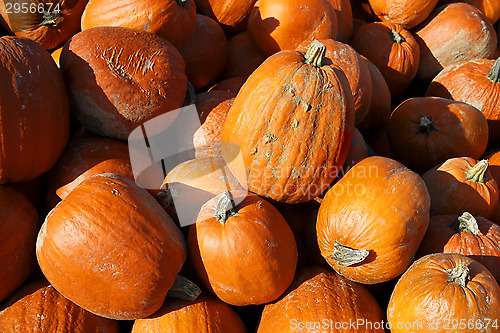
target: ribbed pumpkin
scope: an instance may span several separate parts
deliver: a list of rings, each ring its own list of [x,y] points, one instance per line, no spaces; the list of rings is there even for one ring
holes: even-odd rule
[[[440,0],[438,2],[438,6],[455,2],[464,2],[470,4],[479,9],[484,16],[488,19],[490,23],[495,24],[500,17],[500,3],[496,0]]]
[[[470,156],[478,159],[484,152],[488,143],[488,124],[483,114],[473,106],[448,99],[435,97],[414,97],[405,101],[398,106],[390,116],[387,134],[391,149],[400,161],[413,170],[422,173],[450,158],[464,156]]]
[[[6,36],[0,38],[0,121],[2,125],[0,131],[0,183],[28,181],[48,171],[56,162],[62,153],[67,143],[69,134],[69,101],[62,77],[57,67],[47,51],[36,42],[23,38]]]
[[[35,333],[41,332],[62,333],[68,332],[77,333],[116,333],[121,332],[117,321],[112,320],[97,316],[81,308],[63,296],[45,281],[38,281],[30,284],[21,290],[7,305],[0,313],[0,332],[12,332]]]
[[[426,256],[414,262],[398,281],[392,293],[387,312],[387,316],[392,333],[436,332],[440,333],[451,332],[463,333],[470,332],[488,332],[495,333],[500,332],[498,321],[500,317],[500,288],[491,273],[483,266],[474,260],[459,254],[444,254],[440,253]]]
[[[411,29],[426,19],[436,5],[439,0],[422,0],[418,1],[410,0],[369,0],[370,9],[374,11],[373,12],[381,21],[389,21],[395,24],[400,25],[407,29]]]
[[[0,291],[0,302],[13,294],[23,284],[35,267],[36,262],[35,253],[35,246],[39,225],[38,214],[35,208],[29,200],[22,193],[7,185],[0,185]]]
[[[293,279],[297,263],[297,248],[293,234],[284,218],[272,205],[254,194],[236,191],[231,193],[227,192],[209,201],[202,207],[195,224],[190,227],[188,240],[189,256],[198,275],[208,289],[224,302],[238,306],[267,303],[276,299],[289,287]]]
[[[363,160],[350,169],[326,194],[319,209],[316,229],[319,247],[322,255],[337,272],[351,280],[362,283],[371,284],[388,281],[403,273],[411,263],[428,226],[430,199],[423,181],[417,174],[411,171],[398,162],[384,157],[374,156]]]
[[[47,49],[52,49],[62,45],[72,36],[80,30],[81,17],[88,0],[75,0],[67,1],[59,0],[43,1],[29,0],[25,1],[5,0],[0,3],[0,14],[5,21],[6,28],[17,36],[33,40]]]
[[[236,312],[230,306],[207,294],[198,297],[195,301],[191,301],[176,299],[171,299],[167,300],[161,309],[153,315],[147,318],[135,320],[131,333],[149,333],[153,332],[188,333],[247,333],[246,328]]]
[[[161,0],[157,1],[137,0],[89,0],[81,19],[81,26],[83,31],[91,28],[105,26],[110,26],[130,28],[144,31],[155,34],[167,40],[178,48],[187,41],[193,34],[196,24],[196,6],[194,0]]]
[[[334,272],[318,267],[310,267],[301,272],[294,281],[289,291],[278,301],[268,304],[264,308],[257,332],[261,333],[290,332],[351,332],[357,331],[368,332],[385,332],[381,323],[384,319],[384,313],[374,298],[363,286],[349,280]],[[377,324],[378,328],[359,325],[358,330],[349,328],[349,322],[361,322]]]
[[[145,317],[155,312],[162,306],[167,293],[186,258],[186,245],[183,236],[167,214],[151,195],[130,180],[122,176],[111,174],[102,174],[87,179],[78,186],[48,214],[38,236],[37,245],[37,256],[40,267],[48,280],[60,293],[81,307],[95,314],[112,319],[136,319]]]
[[[65,45],[61,54],[61,68],[70,93],[73,114],[84,127],[94,133],[119,139],[126,139],[132,130],[149,119],[179,108],[183,105],[186,93],[187,78],[185,74],[185,66],[181,55],[171,43],[155,35],[142,31],[119,27],[98,27],[78,33]],[[172,122],[176,114],[172,113]]]
[[[495,61],[491,59],[477,59],[455,63],[444,68],[432,81],[427,89],[426,96],[438,96],[455,100],[470,104],[482,112],[488,121],[489,135],[489,143],[493,144],[500,140],[500,58]]]
[[[489,218],[495,210],[498,200],[498,186],[488,169],[489,165],[487,160],[483,160],[479,161],[469,157],[461,157],[457,158],[452,158],[424,173],[422,177],[425,182],[431,197],[431,215],[461,214],[465,211],[478,216]]]
[[[324,57],[326,50],[325,45],[315,41],[308,49],[306,53],[295,51],[284,51],[270,57],[252,73],[239,92],[225,121],[221,137],[222,142],[235,143],[241,151],[246,169],[246,175],[233,171],[237,179],[246,178],[249,190],[277,201],[293,203],[309,201],[324,191],[337,175],[340,168],[344,163],[351,143],[354,129],[354,105],[348,82],[345,76],[337,67],[329,65],[330,61]],[[222,153],[231,156],[231,150]]]
[[[224,77],[243,76],[248,77],[265,59],[265,58],[259,49],[252,43],[248,31],[244,31],[236,35],[235,35],[228,39],[228,54],[229,52],[228,61],[224,73]]]
[[[233,33],[245,30],[248,17],[256,1],[257,0],[241,0],[237,1],[225,0],[195,0],[199,12],[204,15],[208,16],[217,21],[217,22],[226,32]]]

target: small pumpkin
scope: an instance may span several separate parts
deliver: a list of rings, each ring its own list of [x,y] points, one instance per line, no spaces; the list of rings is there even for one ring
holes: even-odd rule
[[[251,40],[249,32],[246,30],[229,38],[227,42],[228,46],[228,60],[224,72],[224,77],[228,77],[243,76],[247,77],[266,59],[259,49],[255,46]]]
[[[405,0],[400,1],[396,0],[385,1],[387,0],[369,0],[369,7],[378,18],[383,21],[388,21],[401,26],[407,29],[411,29],[426,19],[437,4],[438,0],[419,0],[421,1]]]

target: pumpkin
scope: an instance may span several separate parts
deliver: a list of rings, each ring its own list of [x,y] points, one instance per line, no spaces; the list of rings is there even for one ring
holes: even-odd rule
[[[371,327],[360,325],[357,330],[365,332],[384,332],[383,322],[385,315],[377,302],[364,286],[353,282],[332,271],[317,267],[311,267],[304,270],[298,275],[290,289],[281,299],[265,306],[259,324],[257,333],[278,332],[322,332],[326,333],[344,331],[357,331],[349,329],[349,322],[361,322],[376,324]]]
[[[201,294],[195,301],[191,301],[178,299],[171,299],[167,300],[162,308],[152,316],[142,319],[138,319],[133,323],[132,333],[160,332],[183,333],[246,333],[247,331],[243,323],[236,312],[228,305],[213,297],[207,294]]]
[[[127,138],[133,129],[150,119],[181,107],[185,99],[187,78],[184,72],[184,61],[174,46],[167,41],[150,33],[122,27],[99,27],[83,31],[72,37],[64,47],[61,54],[61,68],[70,93],[74,115],[84,127],[93,133],[123,140]],[[176,112],[171,112],[171,122],[176,118]]]
[[[479,9],[484,16],[488,19],[491,24],[495,24],[500,17],[500,2],[493,0],[439,0],[437,6],[447,4],[454,2],[464,2],[470,4]]]
[[[221,81],[213,85],[208,91],[218,90],[222,90],[234,93],[236,95],[239,91],[244,83],[246,81],[247,77],[241,76],[235,76],[237,77],[233,77],[221,80]]]
[[[492,177],[488,169],[488,160],[483,160],[479,161],[469,157],[458,157],[449,159],[443,163],[425,172],[422,177],[425,182],[431,198],[431,215],[461,214],[466,211],[474,215],[480,216],[488,218],[493,214],[497,205],[498,197],[498,189],[496,181]]]
[[[245,30],[248,17],[256,1],[257,0],[241,0],[237,1],[223,0],[195,0],[198,11],[202,14],[210,17],[216,21],[224,30],[225,32],[234,33]]]
[[[69,103],[66,89],[61,75],[57,67],[47,51],[36,42],[23,38],[6,36],[0,38],[0,121],[1,125],[0,133],[0,184],[8,182],[24,182],[35,178],[46,172],[52,167],[63,152],[69,138]]]
[[[161,0],[157,1],[137,0],[89,0],[81,19],[81,26],[83,31],[95,27],[110,26],[130,28],[145,31],[159,36],[167,40],[176,47],[180,47],[183,44],[193,35],[196,24],[196,6],[194,0]]]
[[[15,296],[0,313],[0,331],[5,332],[24,332],[28,333],[43,332],[62,332],[85,333],[93,332],[110,333],[116,333],[120,332],[119,325],[117,321],[112,320],[97,316],[81,308],[60,294],[55,288],[45,281],[37,281],[29,284],[18,293]]]
[[[7,31],[11,32],[17,36],[33,40],[41,45],[46,49],[52,49],[62,45],[71,37],[75,34],[80,31],[80,23],[82,14],[87,4],[88,0],[79,0],[65,1],[61,0],[41,1],[31,0],[25,1],[8,0],[0,2],[0,15],[5,21]]]
[[[229,77],[242,76],[247,77],[266,59],[261,52],[252,42],[250,38],[249,32],[245,30],[229,38],[227,42],[228,46],[228,60],[224,72],[224,77]]]
[[[350,43],[355,50],[365,56],[380,70],[388,86],[393,97],[401,94],[408,86],[415,76],[417,72],[419,64],[420,49],[416,40],[410,32],[402,27],[391,22],[374,22],[360,27],[352,36]],[[375,48],[378,52],[372,52]]]
[[[186,64],[186,74],[194,89],[200,89],[206,87],[222,75],[228,58],[228,50],[226,38],[222,29],[215,21],[207,16],[197,14],[195,30],[193,36],[180,47],[179,50]]]
[[[271,204],[254,194],[236,191],[231,193],[226,192],[210,200],[202,207],[195,224],[190,227],[188,239],[189,256],[198,275],[206,287],[220,299],[229,304],[238,306],[267,303],[276,299],[289,287],[293,279],[297,263],[297,248],[293,233],[284,218]]]
[[[50,283],[64,296],[84,309],[100,316],[113,319],[130,320],[146,317],[157,311],[162,305],[169,290],[174,283],[175,278],[186,258],[186,245],[182,234],[167,214],[151,195],[123,176],[112,174],[101,174],[89,178],[81,183],[47,215],[38,236],[36,252],[40,268]]]
[[[351,4],[350,0],[327,0],[332,6],[335,12],[337,21],[338,29],[338,33],[335,39],[341,42],[346,43],[348,42],[351,36],[353,29],[353,16],[352,11]]]
[[[59,62],[60,58],[60,53],[61,55],[62,49],[64,47],[60,47],[51,52],[51,56],[58,67],[60,66]]]
[[[497,281],[500,281],[500,226],[480,216],[475,217],[467,211],[460,215],[438,215],[430,218],[429,226],[418,252],[419,257],[432,253],[440,252],[449,253],[456,253],[468,256],[476,260],[487,268]]]
[[[319,209],[316,228],[318,243],[322,255],[337,272],[351,280],[366,284],[372,284],[388,281],[403,273],[411,263],[428,226],[430,198],[422,178],[398,162],[384,157],[374,156],[364,159],[349,170],[326,194]]]
[[[201,123],[204,123],[209,113],[216,107],[220,104],[234,98],[236,95],[236,93],[223,90],[212,90],[212,91],[200,93],[196,95],[196,100],[195,104]]]
[[[400,1],[396,0],[385,1],[387,0],[369,0],[370,8],[379,19],[383,21],[388,21],[401,26],[407,29],[411,29],[426,19],[437,4],[438,0],[419,0],[421,1],[405,0]]]
[[[497,182],[497,187],[499,183],[500,185],[500,153],[498,152],[494,152],[496,153],[493,153],[487,157],[489,166],[489,170],[493,179]],[[490,216],[489,220],[497,224],[500,224],[500,205],[497,204],[497,206],[494,211],[492,215]]]
[[[488,140],[490,144],[494,144],[500,140],[500,113],[498,110],[500,106],[500,67],[500,58],[495,61],[490,59],[477,59],[455,63],[444,68],[431,82],[426,92],[426,96],[437,96],[451,99],[463,102],[472,105],[483,113],[488,121],[489,135]]]
[[[275,53],[281,50],[293,50],[302,44],[308,44],[316,39],[320,40],[325,39],[336,39],[338,32],[338,24],[335,12],[328,0],[259,0],[251,12],[248,21],[248,29],[251,39],[260,50],[267,56]]]
[[[365,158],[367,158],[369,154],[368,151],[368,147],[362,135],[359,130],[355,128],[354,132],[353,139],[348,155],[344,164],[342,168],[343,170],[342,174],[345,174],[349,170],[356,164]]]
[[[488,58],[492,56],[495,51],[497,42],[497,35],[492,25],[481,13],[477,8],[465,3],[454,3],[439,7],[433,10],[429,17],[412,31],[420,47],[420,60],[417,77],[424,81],[430,81],[445,67],[454,63],[480,58]]]
[[[225,121],[220,141],[234,144],[223,146],[223,155],[235,155],[231,148],[238,147],[242,155],[246,172],[242,173],[238,170],[233,170],[233,174],[241,181],[245,180],[250,191],[277,201],[292,203],[309,201],[324,191],[335,178],[340,168],[344,164],[351,143],[354,129],[354,104],[346,77],[337,67],[329,65],[325,57],[326,46],[317,41],[312,43],[305,54],[299,51],[285,51],[269,57],[247,80],[236,97]]]
[[[0,302],[10,296],[21,287],[35,267],[35,244],[39,226],[38,217],[38,212],[25,195],[11,187],[7,185],[0,185],[0,291]]]
[[[393,159],[397,159],[391,149],[388,138],[387,131],[387,124],[379,129],[371,136],[367,142],[369,146],[373,151],[373,155],[376,155],[386,157]]]
[[[442,163],[451,157],[470,156],[477,159],[484,153],[488,142],[488,125],[485,117],[479,110],[467,104],[443,98],[433,97],[414,97],[405,101],[398,106],[390,116],[387,134],[391,149],[400,161],[408,167],[418,172],[424,172],[436,165]]]
[[[440,253],[428,255],[414,262],[398,281],[392,293],[387,311],[387,319],[393,333],[413,333],[427,331],[442,333],[447,332],[500,332],[497,321],[500,316],[500,289],[497,283],[489,271],[475,260],[459,254],[447,254]]]

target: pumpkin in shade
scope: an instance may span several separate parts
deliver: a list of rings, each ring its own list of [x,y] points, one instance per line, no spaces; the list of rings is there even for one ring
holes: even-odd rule
[[[221,195],[208,201],[201,209],[196,222],[190,229],[188,239],[189,256],[198,275],[206,287],[220,299],[228,304],[241,306],[263,304],[275,300],[289,287],[294,277],[297,261],[297,248],[292,231],[283,217],[270,203],[251,193],[234,191],[236,192],[225,192]]]
[[[35,245],[39,226],[38,215],[37,211],[33,205],[26,196],[8,185],[0,185],[0,291],[0,303],[19,289],[36,266]]]
[[[350,45],[358,52],[366,57],[375,64],[382,74],[388,85],[392,96],[398,96],[406,89],[415,76],[417,72],[419,64],[420,49],[416,40],[410,32],[402,27],[391,22],[374,22],[360,27],[353,35],[350,41]],[[375,48],[378,52],[372,52]]]
[[[78,0],[66,1],[60,0],[42,1],[30,0],[26,1],[6,0],[0,3],[0,15],[5,21],[7,31],[11,32],[17,36],[33,40],[47,49],[52,49],[62,45],[75,34],[80,31],[81,16],[87,4],[88,0]]]
[[[387,311],[387,319],[393,333],[414,333],[428,331],[441,333],[453,331],[458,333],[475,332],[500,332],[497,321],[500,316],[500,288],[494,278],[489,271],[475,260],[459,254],[447,254],[439,253],[425,256],[414,262],[398,281],[392,293]]]
[[[369,0],[369,7],[378,18],[383,21],[388,21],[401,26],[407,29],[411,29],[426,19],[437,4],[438,0],[422,0],[418,1],[410,0]]]
[[[368,157],[368,147],[360,131],[355,128],[354,132],[353,139],[348,155],[344,164],[342,168],[344,174],[356,164],[362,160]]]
[[[388,281],[403,273],[411,263],[428,226],[430,198],[422,178],[398,162],[384,157],[374,156],[362,160],[349,170],[326,194],[319,209],[316,228],[319,247],[322,255],[337,272],[351,280],[366,284],[373,284]]]
[[[189,81],[195,89],[200,89],[206,87],[220,77],[225,68],[228,57],[228,50],[226,38],[222,29],[215,21],[207,16],[197,14],[195,30],[191,38],[178,48],[186,64],[186,73]]]
[[[226,32],[233,33],[245,30],[248,17],[256,1],[257,0],[242,0],[238,1],[224,0],[195,0],[198,11],[202,14],[210,17],[216,21]]]
[[[105,26],[110,26],[130,28],[145,31],[159,36],[167,40],[178,48],[183,44],[193,35],[196,24],[196,6],[194,0],[162,0],[153,2],[145,0],[89,0],[81,19],[81,26],[83,31],[91,28]]]
[[[338,24],[335,12],[328,0],[259,0],[251,12],[248,22],[248,29],[251,39],[260,50],[267,56],[271,55],[281,50],[293,50],[302,44],[308,44],[314,40],[329,39],[336,39],[338,32]]]
[[[196,100],[195,104],[197,112],[199,116],[201,123],[204,123],[209,113],[216,107],[222,103],[234,98],[237,93],[223,90],[213,90],[211,91],[204,92],[196,95]]]
[[[47,332],[98,333],[116,333],[121,332],[117,321],[112,320],[97,316],[83,309],[72,302],[59,293],[55,288],[45,281],[36,281],[26,286],[18,293],[14,297],[0,313],[0,331],[5,332],[21,332],[26,333]]]
[[[497,35],[492,25],[481,13],[477,8],[465,3],[453,3],[433,9],[429,17],[412,31],[420,47],[420,61],[417,76],[420,80],[430,81],[445,67],[454,63],[480,58],[489,58],[494,54],[497,42]]]
[[[489,168],[488,168],[493,179],[497,182],[497,187],[499,183],[500,185],[500,152],[495,152],[487,157]],[[500,224],[500,204],[497,204],[497,206],[494,211],[492,215],[490,216],[489,220],[497,224]]]
[[[349,40],[353,31],[353,16],[352,11],[351,4],[350,0],[327,0],[332,6],[335,12],[337,21],[338,29],[338,34],[334,39],[344,43],[347,43]]]
[[[489,165],[487,160],[483,160],[479,161],[469,157],[460,157],[458,158],[452,158],[424,173],[422,177],[425,182],[431,197],[431,215],[461,214],[465,211],[470,212],[471,214],[488,218],[493,214],[497,205],[498,197],[498,188],[496,183],[488,169]]]
[[[155,35],[142,31],[119,27],[98,27],[77,33],[63,48],[60,61],[62,71],[69,90],[75,118],[87,129],[96,134],[125,140],[133,129],[150,119],[181,107],[185,99],[187,79],[184,62],[181,55],[171,43]],[[171,112],[171,122],[175,119],[177,112]]]
[[[199,296],[195,301],[191,301],[178,299],[171,299],[167,300],[162,308],[152,316],[142,319],[135,320],[131,333],[159,333],[163,332],[178,333],[247,333],[246,328],[236,312],[227,304],[207,294]]]
[[[69,138],[69,101],[62,77],[50,54],[41,46],[35,42],[24,38],[6,36],[0,38],[0,121],[2,125],[0,131],[0,183],[29,181],[48,171],[52,167],[63,152]]]
[[[426,92],[426,96],[437,96],[451,99],[469,104],[473,106],[482,112],[488,121],[489,135],[488,143],[493,144],[500,141],[500,58],[495,61],[491,59],[477,59],[455,63],[444,68],[431,82]]]
[[[128,320],[143,318],[157,311],[162,305],[168,292],[172,285],[186,258],[186,243],[180,231],[163,209],[150,194],[125,177],[112,174],[101,174],[87,179],[81,183],[47,215],[38,236],[36,252],[40,268],[50,283],[63,295],[76,304],[89,311],[100,316],[113,319]]]
[[[229,38],[227,42],[228,46],[228,59],[224,73],[224,77],[244,76],[247,77],[265,60],[265,58],[259,49],[252,43],[248,31],[244,31]]]
[[[390,116],[387,134],[391,149],[400,161],[413,170],[422,173],[450,158],[464,156],[470,156],[478,159],[485,151],[488,142],[488,127],[486,119],[482,113],[474,107],[464,103],[443,98],[431,97],[415,97],[405,101],[398,106]]]
[[[252,73],[243,86],[235,99],[224,124],[221,137],[222,142],[229,142],[239,146],[247,173],[233,172],[237,179],[245,179],[250,191],[277,201],[292,203],[309,201],[324,191],[333,180],[344,163],[351,144],[354,127],[354,103],[345,74],[325,58],[326,46],[316,40],[311,44],[306,53],[298,51],[284,51],[270,57]],[[223,150],[223,155],[231,155],[231,150]]]
[[[455,2],[464,2],[470,4],[479,9],[484,16],[488,19],[490,23],[495,24],[500,17],[500,3],[496,0],[440,0],[438,2],[438,6]]]
[[[281,332],[285,333],[300,332],[322,332],[326,333],[359,331],[366,332],[385,332],[382,325],[377,328],[360,325],[355,327],[364,327],[355,331],[349,329],[349,322],[381,323],[384,319],[385,315],[375,299],[364,286],[351,281],[332,271],[317,267],[311,267],[304,270],[297,276],[289,290],[281,299],[265,306],[258,327],[257,333],[268,333]]]
[[[500,226],[480,216],[475,217],[467,211],[460,215],[438,215],[430,218],[429,227],[417,253],[419,257],[432,253],[440,252],[449,253],[456,253],[468,256],[476,260],[483,265],[490,271],[497,281],[500,281]]]

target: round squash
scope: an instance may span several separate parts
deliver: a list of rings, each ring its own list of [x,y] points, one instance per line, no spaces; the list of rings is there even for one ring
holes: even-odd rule
[[[484,16],[488,19],[491,24],[495,24],[500,17],[500,2],[493,0],[438,0],[438,6],[455,2],[464,2],[474,6],[479,9]]]
[[[426,19],[437,4],[438,0],[422,0],[418,1],[410,0],[369,0],[370,9],[381,21],[388,21],[401,26],[407,29],[411,29]]]
[[[239,32],[246,29],[248,17],[256,1],[257,0],[240,0],[236,1],[232,0],[195,0],[198,11],[202,14],[210,17],[216,21],[226,32],[231,33]]]
[[[338,33],[335,39],[346,44],[350,38],[353,31],[353,16],[352,11],[351,4],[350,0],[327,0],[332,6],[335,12],[337,21],[338,29]]]
[[[247,77],[266,59],[261,52],[252,42],[248,31],[244,31],[229,38],[227,42],[228,46],[228,59],[224,73],[224,77],[228,77],[243,76]]]

